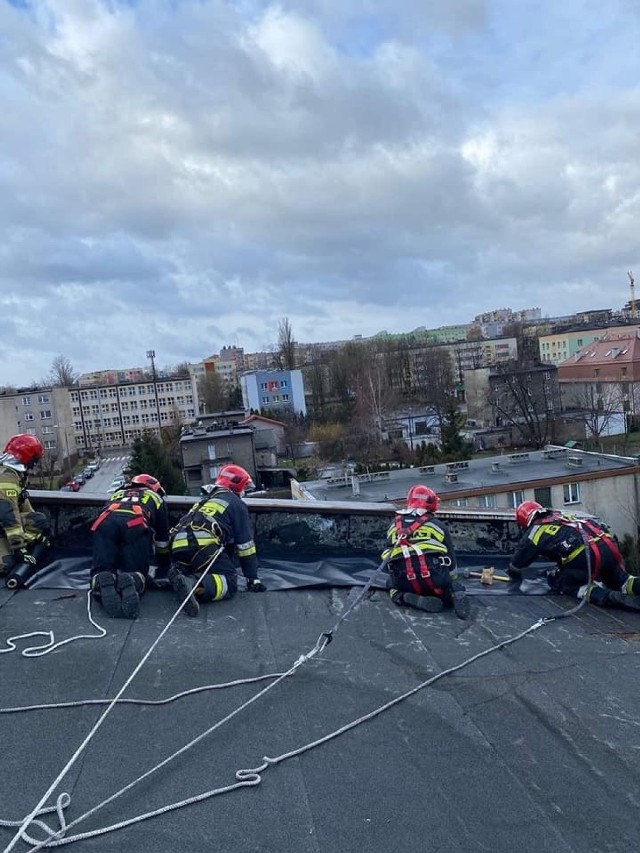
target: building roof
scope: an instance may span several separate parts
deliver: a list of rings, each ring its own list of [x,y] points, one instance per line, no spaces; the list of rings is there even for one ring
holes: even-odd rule
[[[351,474],[305,482],[299,484],[310,499],[320,500],[363,501],[371,502],[404,500],[410,487],[416,483],[422,483],[432,488],[445,500],[475,494],[494,493],[520,489],[533,481],[548,481],[558,478],[568,482],[595,476],[613,476],[637,472],[639,462],[634,458],[587,452],[549,444],[544,450],[533,450],[476,458],[461,463],[444,463],[428,466],[406,468],[359,476],[355,495]],[[451,474],[458,478],[455,482]]]
[[[461,622],[448,613],[429,615],[392,607],[385,593],[377,590],[342,622],[331,644],[250,705],[237,711],[311,650],[354,599],[348,589],[329,588],[247,595],[204,608],[197,619],[178,616],[122,697],[152,702],[183,694],[172,703],[115,706],[53,793],[71,792],[67,820],[77,818],[225,718],[228,722],[68,833],[88,832],[161,809],[160,815],[75,845],[73,849],[204,853],[262,851],[325,853],[424,853],[425,849],[460,853],[487,850],[497,853],[597,853],[638,849],[637,805],[640,794],[639,736],[637,723],[639,614],[584,608],[575,616],[543,626],[501,650],[487,651],[568,606],[566,600],[541,596],[476,596],[470,622]],[[42,658],[25,658],[16,651],[2,656],[2,819],[18,820],[31,812],[106,708],[102,704],[4,714],[5,709],[54,702],[99,702],[115,696],[176,611],[173,596],[154,590],[144,597],[139,620],[106,620],[98,610],[94,615],[107,637],[73,642]],[[56,640],[94,631],[87,623],[85,594],[43,589],[16,592],[0,588],[1,638],[35,630],[53,630]],[[165,807],[235,783],[242,768],[262,768],[248,780],[257,783],[169,811]],[[475,662],[428,685],[430,679],[480,654]],[[1,848],[7,850],[17,829],[0,827]],[[35,641],[17,640],[19,650]],[[246,679],[255,681],[216,689]]]
[[[246,417],[242,422],[244,424],[250,424],[256,421],[263,423],[270,424],[282,427],[286,427],[285,423],[279,420],[267,417],[260,415],[253,414]]]

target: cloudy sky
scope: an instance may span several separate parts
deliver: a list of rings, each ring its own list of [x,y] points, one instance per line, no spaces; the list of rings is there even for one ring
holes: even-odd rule
[[[199,360],[229,343],[255,352],[276,343],[279,320],[288,316],[297,341],[310,342],[464,322],[490,308],[539,306],[544,317],[590,308],[621,307],[629,298],[627,270],[640,269],[640,4],[635,0],[288,0],[0,0],[0,298],[2,322],[0,384],[21,385],[46,376],[56,355],[65,355],[79,372],[144,365],[146,349],[155,348],[158,367]]]

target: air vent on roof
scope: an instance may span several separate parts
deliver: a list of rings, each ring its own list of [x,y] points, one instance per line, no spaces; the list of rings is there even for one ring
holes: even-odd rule
[[[552,459],[557,458],[566,454],[566,448],[545,448],[541,454],[544,459]]]
[[[444,478],[446,483],[452,484],[458,482],[458,474],[450,471],[447,471]]]
[[[419,470],[420,473],[425,474],[431,474],[435,473],[435,466],[433,465],[429,465],[425,466],[420,466],[418,470]]]
[[[499,473],[501,469],[501,463],[498,461],[493,461],[491,465],[491,469],[493,473]]]
[[[574,456],[569,456],[567,459],[567,465],[571,467],[580,467],[583,465],[583,461],[582,457]]]
[[[523,462],[529,461],[530,456],[528,452],[520,452],[518,453],[509,454],[507,457],[510,463],[514,463]]]
[[[469,461],[458,461],[454,462],[446,463],[445,468],[447,472],[458,470],[469,469]]]

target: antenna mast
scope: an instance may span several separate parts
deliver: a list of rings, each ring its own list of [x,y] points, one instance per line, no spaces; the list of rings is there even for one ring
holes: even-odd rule
[[[635,296],[635,281],[633,275],[631,271],[627,273],[630,283],[630,292],[631,296],[630,303],[630,309],[633,316],[635,316],[636,309]]]

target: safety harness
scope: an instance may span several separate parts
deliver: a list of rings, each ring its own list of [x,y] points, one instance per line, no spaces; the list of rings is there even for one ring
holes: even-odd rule
[[[215,489],[195,504],[170,532],[170,548],[174,550],[184,548],[197,548],[207,545],[218,545],[223,543],[224,537],[222,527],[214,517],[216,511],[227,508],[215,504],[216,493],[226,491],[222,489]],[[209,513],[204,510],[205,504],[214,503],[214,513]]]
[[[588,546],[590,555],[593,561],[592,572],[593,581],[599,580],[602,558],[598,543],[602,542],[612,553],[618,565],[622,564],[623,558],[611,534],[606,531],[589,519],[566,515],[562,513],[554,513],[551,519],[542,523],[541,527],[550,524],[559,523],[563,526],[573,527],[579,531],[582,541],[565,556],[561,557],[561,566],[566,566],[583,553]]]
[[[413,565],[412,554],[416,557],[421,579],[433,594],[439,596],[443,595],[443,589],[435,586],[424,552],[417,544],[411,541],[412,536],[425,524],[425,518],[418,518],[407,525],[407,519],[399,513],[394,518],[395,537],[394,550],[399,548],[404,559],[405,575],[416,593],[420,594],[423,590],[423,585],[418,579]]]
[[[126,522],[126,527],[134,527],[142,525],[149,528],[150,517],[142,505],[139,492],[136,490],[126,490],[118,500],[111,503],[101,512],[91,527],[93,533],[105,520],[109,516],[114,513],[133,516],[130,520]]]

